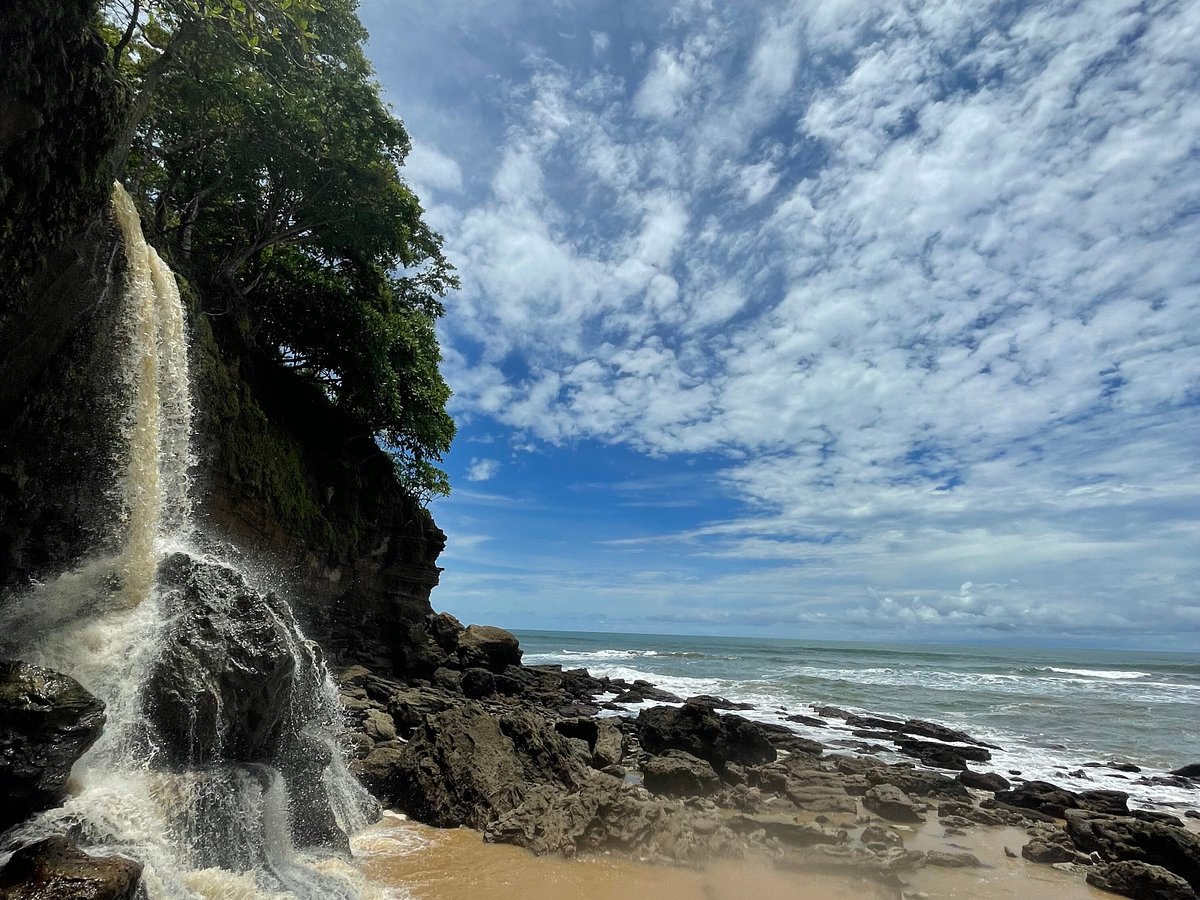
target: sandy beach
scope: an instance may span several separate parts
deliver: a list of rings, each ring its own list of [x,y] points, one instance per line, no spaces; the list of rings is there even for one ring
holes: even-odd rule
[[[622,900],[632,897],[653,897],[657,900],[743,900],[748,897],[775,900],[884,900],[901,897],[898,890],[864,878],[809,870],[783,871],[766,862],[715,863],[700,870],[647,864],[611,857],[592,857],[573,860],[535,856],[518,847],[485,843],[480,834],[468,828],[436,829],[390,814],[354,839],[355,856],[366,880],[388,900],[489,900],[497,896],[534,900]],[[905,876],[907,898],[924,896],[932,900],[1101,900],[1112,895],[1088,887],[1082,879],[1047,866],[1005,856],[1004,847],[1019,848],[1028,837],[1017,828],[980,829],[949,842],[936,825],[915,829],[906,841],[914,850],[963,849],[976,854],[989,867],[969,870],[924,868]]]

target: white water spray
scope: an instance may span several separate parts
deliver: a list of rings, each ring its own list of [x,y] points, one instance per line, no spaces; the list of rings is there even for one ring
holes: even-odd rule
[[[284,602],[249,588],[242,572],[194,547],[189,487],[191,410],[184,311],[174,274],[144,238],[136,209],[122,186],[115,183],[111,202],[123,236],[127,263],[124,380],[129,399],[123,425],[127,455],[114,479],[121,491],[123,511],[118,554],[94,559],[42,586],[4,611],[0,634],[15,656],[70,674],[107,704],[105,733],[73,769],[74,793],[61,807],[44,812],[10,833],[3,851],[50,834],[74,833],[93,851],[122,853],[144,863],[143,886],[149,900],[359,898],[365,889],[349,861],[329,851],[296,847],[294,797],[310,798],[348,834],[367,824],[374,802],[345,768],[335,742],[341,708],[333,682]],[[151,712],[167,721],[214,702],[220,717],[223,679],[235,644],[260,639],[262,628],[273,634],[293,672],[283,729],[290,743],[333,759],[313,784],[313,767],[289,769],[284,757],[245,761],[172,755],[171,742],[152,720]],[[171,632],[180,622],[179,597],[189,589],[161,584],[163,559],[178,551],[202,570],[227,572],[240,600],[218,595],[199,620],[209,656],[194,668],[183,667]],[[174,665],[171,700],[159,696],[163,659]],[[261,630],[248,635],[247,618]]]

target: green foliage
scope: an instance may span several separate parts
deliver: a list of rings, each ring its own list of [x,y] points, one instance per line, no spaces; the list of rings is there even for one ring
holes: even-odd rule
[[[141,23],[125,66],[134,81],[158,68],[128,163],[128,178],[151,214],[148,226],[198,284],[211,312],[227,313],[246,323],[244,338],[270,358],[321,387],[329,401],[390,450],[402,480],[416,497],[447,492],[449,486],[436,464],[449,447],[455,427],[444,409],[450,393],[440,374],[435,322],[443,311],[441,298],[457,284],[436,233],[425,223],[421,206],[399,173],[410,143],[404,128],[382,102],[361,48],[365,35],[350,0],[276,0],[270,1],[163,0],[152,4],[155,17]],[[176,35],[189,26],[194,30],[183,44]],[[170,66],[157,65],[169,49]]]

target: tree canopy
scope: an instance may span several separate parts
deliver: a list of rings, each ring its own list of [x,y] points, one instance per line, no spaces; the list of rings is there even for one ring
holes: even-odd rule
[[[212,300],[243,322],[244,336],[273,360],[319,385],[329,399],[391,452],[404,483],[419,497],[448,491],[446,478],[436,465],[449,447],[455,428],[444,408],[450,393],[440,373],[435,321],[443,312],[441,298],[457,284],[438,235],[425,223],[422,207],[399,173],[410,145],[407,133],[382,100],[361,46],[366,36],[350,0],[128,0],[133,6],[109,5],[106,26],[115,58],[138,93],[125,176],[149,214],[149,225]]]

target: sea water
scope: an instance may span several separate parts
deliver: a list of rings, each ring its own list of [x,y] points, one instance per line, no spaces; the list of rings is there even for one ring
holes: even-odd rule
[[[587,668],[593,675],[645,680],[682,697],[707,693],[755,705],[742,716],[787,725],[802,735],[826,742],[851,738],[837,718],[822,727],[787,722],[785,714],[815,715],[812,706],[829,704],[851,711],[929,720],[955,727],[1002,747],[988,764],[972,764],[975,768],[1053,782],[1075,790],[1105,788],[1127,791],[1135,804],[1200,808],[1200,790],[1142,783],[1183,765],[1200,762],[1200,654],[1134,651],[1001,649],[981,647],[782,640],[778,639],[520,631],[525,663]],[[1126,774],[1086,763],[1132,762],[1144,771]]]

